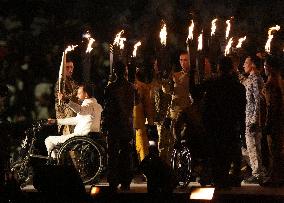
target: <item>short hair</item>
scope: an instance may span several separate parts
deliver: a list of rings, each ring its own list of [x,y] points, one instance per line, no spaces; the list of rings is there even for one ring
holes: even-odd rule
[[[186,50],[182,50],[182,52],[181,50],[179,56],[182,55],[188,55],[189,54]]]
[[[261,59],[255,55],[249,55],[248,58],[250,58],[251,62],[255,64],[253,65],[255,65],[257,69],[261,68]]]
[[[126,65],[121,61],[117,61],[114,65],[113,69],[115,74],[118,76],[123,76],[126,72]]]
[[[274,71],[278,71],[280,70],[280,66],[278,58],[277,58],[274,56],[268,56],[265,60],[267,66],[271,67]]]
[[[141,68],[138,68],[136,72],[135,76],[138,81],[145,82],[145,70]]]
[[[219,60],[219,68],[222,73],[229,73],[232,69],[233,71],[233,63],[231,58],[227,56],[223,56],[225,57],[221,57]]]
[[[91,84],[84,83],[79,86],[83,88],[83,91],[87,93],[89,97],[93,97],[94,95],[94,91],[95,85]]]

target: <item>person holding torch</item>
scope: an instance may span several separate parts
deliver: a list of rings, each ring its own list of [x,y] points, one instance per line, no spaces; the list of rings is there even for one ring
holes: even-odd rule
[[[55,91],[55,101],[56,119],[60,119],[77,116],[76,115],[76,113],[69,108],[58,98],[58,93],[64,93],[65,98],[73,102],[78,103],[78,99],[76,98],[78,87],[79,89],[78,83],[72,78],[74,67],[73,63],[72,61],[67,59],[65,63],[66,57],[64,53],[63,55],[63,62],[61,65],[63,69],[63,77],[59,77],[58,81],[56,82]],[[58,132],[60,135],[64,135],[72,133],[74,130],[74,126],[64,125],[58,125]]]

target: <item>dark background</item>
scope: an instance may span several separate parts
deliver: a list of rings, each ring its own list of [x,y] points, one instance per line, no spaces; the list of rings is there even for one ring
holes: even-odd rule
[[[231,35],[237,38],[247,35],[247,39],[242,48],[242,52],[247,53],[263,49],[267,39],[268,28],[277,24],[281,26],[280,31],[274,34],[274,38],[272,42],[272,54],[283,55],[284,41],[284,0],[260,0],[256,1],[242,0],[198,0],[192,1],[184,0],[51,0],[0,0],[0,76],[1,82],[8,84],[11,92],[9,111],[9,119],[14,122],[29,121],[49,117],[54,117],[54,99],[53,92],[54,84],[57,80],[62,51],[70,44],[79,44],[78,48],[67,56],[75,61],[75,80],[84,81],[82,70],[87,64],[92,67],[91,81],[103,88],[107,82],[109,71],[109,43],[113,42],[116,33],[124,28],[127,40],[124,51],[119,54],[123,60],[131,65],[146,66],[148,60],[154,57],[161,57],[162,49],[159,40],[159,35],[162,19],[166,22],[168,34],[166,50],[168,58],[168,63],[172,66],[177,66],[177,57],[179,51],[186,48],[185,41],[188,33],[189,20],[194,19],[196,26],[196,34],[203,30],[205,38],[210,35],[211,22],[213,18],[218,18],[216,37],[222,47],[225,43],[225,21],[233,16]],[[85,54],[85,45],[82,41],[82,35],[88,30],[96,40],[90,55]],[[136,60],[130,57],[134,45],[139,40],[143,41],[138,51]],[[36,95],[35,88],[39,84],[47,84],[49,91],[44,90],[40,96]],[[43,115],[39,112],[41,107],[46,107],[48,112]]]

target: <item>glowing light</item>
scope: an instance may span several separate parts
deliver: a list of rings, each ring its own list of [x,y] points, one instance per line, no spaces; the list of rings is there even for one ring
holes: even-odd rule
[[[137,50],[140,45],[141,47],[141,41],[137,42],[134,46],[134,48],[132,56],[135,57],[136,57],[137,53]]]
[[[77,47],[79,46],[77,45],[71,45],[67,46],[67,48],[65,50],[65,54],[66,54],[71,51],[72,51]]]
[[[93,48],[92,49],[92,45],[95,41],[95,39],[93,38],[91,38],[91,36],[88,30],[84,35],[83,33],[83,38],[89,39],[87,40],[89,41],[87,46],[86,53],[90,53],[91,52]]]
[[[166,46],[167,32],[166,24],[164,22],[161,30],[160,33],[160,41],[162,45]]]
[[[91,196],[94,196],[100,193],[101,191],[99,187],[95,186],[93,186],[92,188],[91,186],[91,191],[90,192]]]
[[[245,37],[241,38],[238,40],[238,44],[237,44],[236,48],[241,48],[242,44],[246,39],[246,35]]]
[[[122,38],[121,36],[124,32],[124,30],[121,30],[116,36],[114,40],[114,43],[113,44],[118,46],[121,48],[119,49],[124,49],[124,43],[126,40],[126,38]]]
[[[190,199],[203,200],[212,200],[212,199],[214,195],[215,188],[195,188],[197,189],[193,189],[190,195]]]
[[[188,29],[188,33],[187,42],[190,40],[193,40],[193,36],[194,24],[193,20],[191,20],[191,24]]]
[[[199,35],[198,40],[198,46],[197,50],[202,50],[203,46],[203,30],[202,33]]]
[[[232,45],[233,41],[233,40],[232,36],[229,40],[227,45],[226,46],[224,55],[226,56],[227,55],[230,53],[230,49]]]
[[[212,27],[211,25],[211,36],[215,35],[216,27],[217,29],[216,24],[217,18],[215,19],[213,19],[211,23]]]
[[[229,36],[229,35],[231,27],[230,20],[227,20],[226,22],[227,26],[226,31],[226,40]]]
[[[265,46],[265,51],[269,53],[270,53],[271,43],[272,40],[274,36],[273,36],[272,32],[274,31],[278,31],[280,30],[280,26],[278,25],[274,26],[276,27],[270,27],[268,31],[268,39]]]

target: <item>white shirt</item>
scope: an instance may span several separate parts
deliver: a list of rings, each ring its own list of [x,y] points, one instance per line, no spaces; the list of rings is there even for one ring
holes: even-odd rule
[[[58,124],[65,125],[76,125],[74,131],[75,132],[71,134],[73,135],[79,135],[81,136],[86,135],[90,132],[99,132],[100,130],[100,121],[101,117],[102,107],[97,101],[95,98],[88,98],[83,101],[82,105],[77,104],[71,101],[67,104],[73,111],[77,113],[76,117],[73,117],[61,119],[57,119]]]

